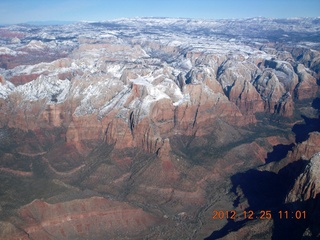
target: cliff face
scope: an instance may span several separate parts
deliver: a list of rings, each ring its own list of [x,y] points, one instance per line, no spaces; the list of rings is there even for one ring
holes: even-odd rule
[[[308,139],[299,144],[294,148],[292,152],[289,152],[288,157],[288,158],[297,160],[302,159],[309,159],[315,154],[319,152],[320,152],[320,132],[311,132],[309,135]]]
[[[134,62],[129,64],[119,63],[106,64],[106,53],[119,59],[124,47],[111,45],[85,45],[72,54],[72,58],[57,60],[48,64],[39,64],[28,70],[31,74],[39,74],[36,80],[14,88],[6,83],[8,79],[2,81],[1,90],[3,88],[1,125],[26,131],[44,128],[61,127],[65,128],[67,142],[75,145],[81,153],[87,153],[93,148],[88,148],[88,142],[99,142],[106,140],[109,145],[115,143],[117,148],[139,147],[151,153],[156,152],[164,139],[177,134],[191,136],[203,136],[213,131],[217,121],[223,121],[234,126],[243,126],[258,122],[255,113],[268,113],[291,118],[295,109],[294,100],[313,98],[317,90],[316,80],[301,63],[295,68],[288,62],[281,60],[264,60],[256,65],[257,58],[247,59],[243,53],[230,58],[219,53],[207,55],[203,53],[199,56],[189,53],[191,57],[182,59],[190,70],[177,69],[169,65],[151,65],[147,67]],[[131,57],[145,57],[145,51],[125,47]],[[11,71],[9,80],[25,72],[22,67],[22,70]],[[92,56],[97,53],[102,54],[96,60]],[[171,52],[177,59],[182,58],[175,52]],[[95,70],[95,74],[88,73]]]
[[[295,181],[293,186],[286,198],[286,203],[292,203],[297,206],[304,204],[305,209],[308,214],[308,221],[309,219],[308,228],[304,231],[304,236],[309,237],[313,237],[320,238],[320,222],[319,218],[320,208],[320,172],[320,151],[319,153],[314,154],[308,163],[308,164],[302,173],[298,177]],[[305,205],[304,203],[309,203]]]
[[[317,152],[310,160],[303,173],[302,172],[296,180],[294,185],[292,189],[289,193],[286,200],[288,202],[302,201],[306,201],[310,199],[315,199],[316,197],[320,192],[320,185],[319,187],[320,181],[319,177],[320,175],[320,152]]]

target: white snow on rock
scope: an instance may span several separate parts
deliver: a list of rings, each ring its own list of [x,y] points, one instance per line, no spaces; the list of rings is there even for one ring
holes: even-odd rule
[[[26,34],[26,38],[21,35],[21,41],[17,39],[7,45],[0,47],[0,56],[15,56],[19,54],[31,54],[51,57],[58,53],[68,57],[64,59],[57,56],[58,60],[47,63],[42,58],[33,65],[27,61],[12,69],[0,69],[0,73],[6,80],[16,76],[35,74],[42,74],[39,78],[21,86],[16,87],[8,81],[0,85],[0,98],[6,98],[13,92],[19,93],[28,101],[36,101],[40,99],[47,99],[47,103],[53,104],[62,102],[66,99],[76,99],[77,105],[74,114],[79,116],[89,114],[96,114],[98,118],[103,118],[115,108],[119,112],[119,116],[126,116],[130,110],[138,111],[137,115],[140,119],[148,115],[158,100],[169,99],[175,107],[190,101],[190,95],[181,91],[184,84],[186,74],[194,69],[200,80],[194,79],[192,83],[203,84],[201,75],[209,77],[213,79],[217,77],[223,88],[231,87],[237,79],[251,80],[252,69],[243,70],[248,66],[247,62],[255,65],[266,59],[278,58],[272,48],[265,48],[266,39],[262,36],[250,37],[261,31],[277,29],[284,30],[283,35],[290,36],[290,31],[314,32],[319,30],[319,24],[313,24],[311,19],[298,19],[294,25],[284,20],[277,23],[271,19],[257,18],[237,20],[205,20],[162,18],[135,18],[133,19],[120,19],[101,22],[84,22],[59,27],[53,26],[39,27],[35,30],[26,26],[12,26],[8,29]],[[294,71],[278,60],[280,70],[276,73],[285,79],[285,73]],[[218,67],[227,60],[238,64],[226,66],[218,77]],[[138,88],[140,95],[131,101],[132,92],[131,85]],[[204,90],[212,97],[219,99],[221,93],[214,93],[204,85]],[[58,79],[64,77],[72,77],[71,81]],[[310,43],[300,42],[302,48]],[[311,50],[313,55],[319,53],[315,50]],[[312,43],[315,48],[320,43]],[[127,103],[128,98],[131,102]]]
[[[190,60],[191,59],[188,59],[184,60],[182,63],[181,61],[180,67],[186,70],[190,70],[192,68],[192,64]]]
[[[173,104],[175,107],[180,105],[186,102],[191,103],[190,96],[189,94],[185,94],[182,96],[184,97],[179,100],[173,103]]]
[[[41,75],[40,77],[35,80],[15,88],[15,92],[19,92],[23,97],[24,95],[25,100],[34,101],[47,98],[48,103],[60,103],[64,101],[69,91],[70,87],[70,80],[61,80],[54,77],[50,77]]]
[[[5,84],[1,84],[0,82],[0,98],[5,99],[8,97],[8,96],[15,88],[14,84],[10,83],[12,82],[6,81]]]
[[[108,65],[107,68],[108,73],[112,74],[115,77],[120,78],[122,74],[123,70],[121,65],[117,64],[112,64],[114,65]]]
[[[16,56],[17,54],[17,52],[13,50],[9,49],[11,48],[4,47],[0,47],[0,56],[3,55],[7,55]]]
[[[166,79],[156,86],[156,89],[170,97],[173,101],[178,101],[182,99],[183,97],[183,95],[180,89],[174,81],[170,79],[166,78]]]
[[[125,86],[122,91],[121,91],[113,98],[109,101],[104,104],[99,111],[98,118],[99,119],[103,118],[105,116],[114,109],[116,109],[122,107],[127,100],[130,95],[130,89],[126,86]]]
[[[26,49],[27,48],[31,50],[43,50],[47,47],[46,44],[41,41],[33,40],[32,40],[26,45]]]
[[[149,113],[153,105],[153,104],[162,99],[172,99],[164,92],[165,88],[160,86],[155,86],[151,83],[153,80],[152,78],[148,78],[140,77],[138,78],[130,81],[134,84],[140,85],[144,87],[145,87],[147,94],[143,99],[139,99],[139,102],[141,102],[141,106],[140,107],[141,111],[139,115],[139,120],[149,115]]]
[[[159,88],[151,83],[152,81],[152,79],[148,78],[144,78],[140,77],[142,78],[138,78],[130,81],[134,84],[141,85],[145,86],[148,94],[149,95],[146,97],[150,97],[148,99],[145,104],[149,104],[147,102],[150,102],[157,101],[164,98],[170,99],[170,98],[167,94],[163,92],[164,89]]]

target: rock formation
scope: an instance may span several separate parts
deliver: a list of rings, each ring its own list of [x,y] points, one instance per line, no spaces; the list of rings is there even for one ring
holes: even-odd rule
[[[320,178],[319,180],[320,172],[320,152],[313,155],[305,169],[298,177],[295,182],[294,185],[289,193],[286,198],[286,203],[292,203],[296,205],[307,203],[309,203],[304,205],[306,213],[308,214],[307,219],[309,220],[308,227],[305,231],[304,234],[305,237],[313,237],[320,238],[320,222],[319,218],[320,208]]]
[[[302,201],[306,201],[310,199],[315,199],[316,197],[320,192],[320,185],[319,187],[320,181],[319,177],[320,175],[320,152],[316,152],[310,160],[303,173],[299,176],[294,185],[292,189],[289,193],[286,200],[288,202]]]

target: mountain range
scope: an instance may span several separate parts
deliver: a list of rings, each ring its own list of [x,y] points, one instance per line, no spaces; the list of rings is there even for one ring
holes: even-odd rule
[[[317,239],[320,235],[319,155],[320,151],[320,22],[320,18],[273,19],[259,18],[222,20],[175,19],[171,18],[135,18],[95,22],[82,22],[64,25],[45,25],[23,24],[0,27],[0,239]]]

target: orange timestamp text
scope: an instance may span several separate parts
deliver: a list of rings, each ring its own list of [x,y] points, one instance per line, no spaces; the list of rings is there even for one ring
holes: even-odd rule
[[[238,220],[255,220],[253,219],[269,220],[274,218],[281,219],[292,219],[296,220],[305,219],[307,218],[307,214],[306,211],[298,210],[293,211],[285,210],[274,211],[268,210],[262,210],[258,211],[248,210],[239,211],[233,210],[213,210],[212,213],[212,219],[217,219]]]

